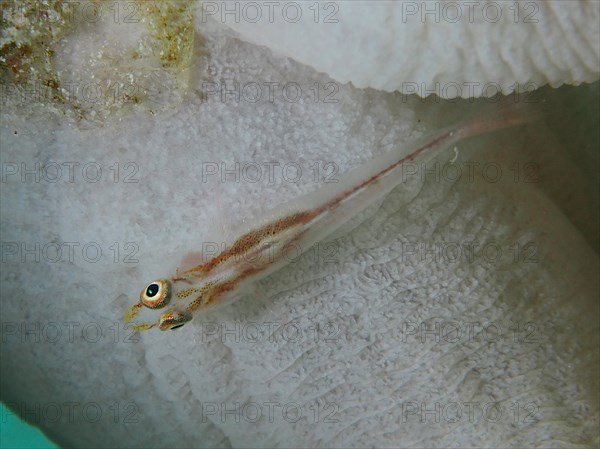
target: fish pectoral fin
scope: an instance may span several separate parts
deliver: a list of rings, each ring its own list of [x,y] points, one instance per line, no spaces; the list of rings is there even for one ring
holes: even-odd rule
[[[125,323],[128,324],[139,312],[139,310],[142,305],[141,303],[137,303],[127,309],[125,313]]]
[[[133,328],[134,331],[143,331],[148,330],[156,326],[156,324],[144,323],[139,323],[141,324],[134,325]]]

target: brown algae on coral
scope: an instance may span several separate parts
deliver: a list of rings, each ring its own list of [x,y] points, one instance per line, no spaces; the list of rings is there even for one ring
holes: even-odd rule
[[[151,32],[154,38],[154,52],[159,55],[162,67],[178,69],[184,72],[190,68],[193,51],[194,33],[193,22],[195,1],[182,1],[172,0],[154,1],[138,0],[141,9],[144,13],[144,18],[148,21]]]
[[[25,88],[30,87],[36,83],[55,91],[56,100],[61,99],[58,80],[53,65],[52,60],[56,43],[73,29],[74,21],[70,13],[72,10],[69,4],[60,0],[51,1],[47,0],[38,1],[28,0],[24,1],[0,2],[1,21],[2,25],[0,37],[0,77],[3,84],[12,83]]]
[[[45,105],[50,110],[78,119],[97,121],[116,111],[135,107],[154,112],[179,104],[187,92],[194,52],[195,31],[194,26],[195,0],[78,1],[48,0],[17,0],[2,3],[1,15],[0,56],[3,106],[16,106],[30,104]]]

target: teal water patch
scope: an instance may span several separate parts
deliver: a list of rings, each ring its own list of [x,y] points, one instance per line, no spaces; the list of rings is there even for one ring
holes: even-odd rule
[[[0,406],[0,449],[58,449],[59,447],[48,439],[40,430],[22,420],[12,411],[2,403]]]

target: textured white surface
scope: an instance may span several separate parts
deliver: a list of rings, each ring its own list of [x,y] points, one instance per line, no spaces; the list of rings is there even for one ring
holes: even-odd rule
[[[487,0],[474,2],[364,1],[321,2],[315,8],[316,2],[275,2],[272,6],[259,2],[256,7],[237,2],[205,2],[205,8],[199,12],[200,21],[215,17],[240,33],[246,40],[269,47],[328,74],[340,82],[351,82],[356,86],[411,93],[427,96],[434,93],[443,98],[493,96],[500,90],[506,95],[518,88],[526,90],[548,84],[555,86],[596,81],[600,75],[600,4],[595,0],[575,2],[561,1],[542,1],[500,2]]]
[[[587,121],[589,98],[597,102],[598,86],[544,93],[546,114],[559,110],[576,119],[564,128],[553,124],[510,131],[460,145],[457,162],[498,163],[504,170],[499,183],[464,176],[458,181],[414,178],[391,194],[372,218],[337,240],[335,254],[310,253],[260,284],[254,297],[200,317],[176,333],[148,332],[130,341],[121,323],[123,313],[149,279],[170,274],[184,252],[220,238],[220,228],[261,213],[266,208],[318,187],[311,168],[315,162],[333,162],[343,172],[422,133],[437,114],[445,120],[471,111],[473,104],[425,104],[398,95],[338,85],[337,103],[313,102],[310,89],[316,81],[320,89],[332,80],[299,63],[237,40],[212,23],[203,27],[210,57],[198,61],[194,84],[201,93],[203,82],[297,82],[308,96],[302,101],[224,102],[212,94],[203,101],[196,91],[182,108],[153,116],[143,112],[85,130],[24,107],[3,112],[1,134],[2,163],[77,163],[101,163],[104,175],[98,183],[86,182],[78,168],[71,184],[65,174],[55,183],[12,175],[2,183],[1,241],[29,244],[79,242],[73,257],[50,263],[52,251],[38,260],[7,254],[2,266],[2,399],[8,403],[40,405],[37,424],[65,447],[399,447],[598,446],[598,283],[597,227],[585,228],[587,213],[596,221],[597,200],[586,170],[597,161],[596,122]],[[203,162],[299,163],[304,173],[297,183],[286,182],[279,173],[273,182],[201,182]],[[434,248],[468,242],[502,248],[503,257],[495,262],[492,255],[454,260]],[[450,321],[462,329],[460,338],[410,335],[411,325],[440,326]],[[80,248],[95,241],[104,253],[96,264],[84,260]],[[535,183],[522,171],[515,183],[513,167],[535,162]],[[135,162],[137,183],[123,183],[125,162]],[[408,254],[406,244],[434,251],[434,258]],[[124,263],[128,241],[137,244],[136,263]],[[403,413],[422,406],[429,410],[440,407],[440,416]],[[35,329],[40,324],[39,340],[20,334],[20,325]],[[481,332],[490,322],[503,330],[500,338]],[[122,169],[118,183],[108,168],[117,162]],[[56,421],[48,404],[58,404],[62,417]],[[72,418],[68,414],[68,401],[80,404]],[[79,323],[71,340],[66,322]],[[513,253],[528,243],[536,252]],[[262,419],[255,420],[255,403],[261,405]],[[94,324],[98,324],[103,336],[95,342]],[[296,421],[293,403],[302,410],[302,418]],[[470,336],[468,322],[481,322]],[[103,416],[96,422],[91,421],[98,406]],[[122,252],[113,263],[115,241]],[[456,419],[454,402],[461,406],[462,416]],[[489,405],[503,409],[498,419]],[[63,331],[58,339],[52,323]]]

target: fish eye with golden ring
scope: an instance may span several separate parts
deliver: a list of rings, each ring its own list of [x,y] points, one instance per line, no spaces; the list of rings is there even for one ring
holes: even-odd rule
[[[171,301],[171,285],[169,281],[165,279],[159,279],[149,284],[140,294],[140,300],[142,304],[151,309],[157,309],[165,307]]]

